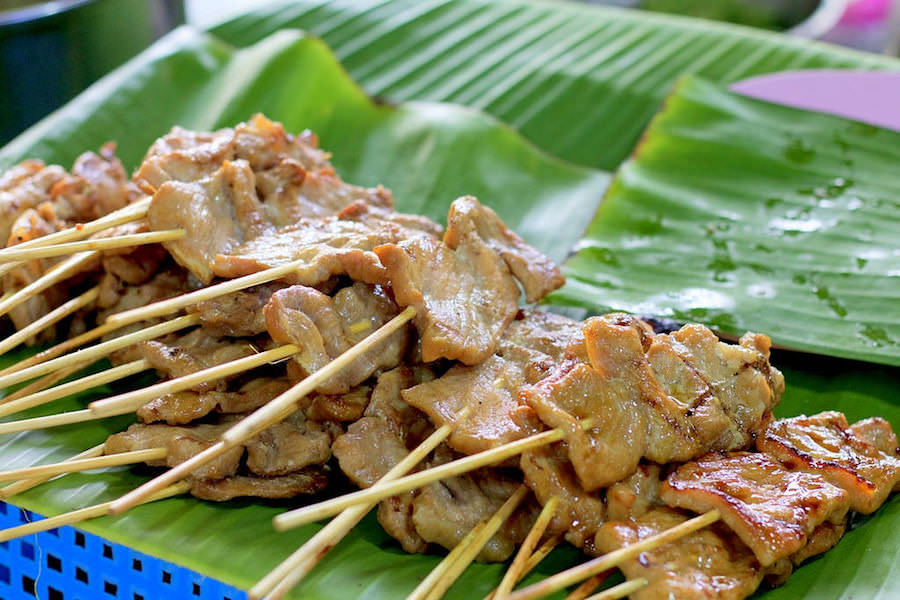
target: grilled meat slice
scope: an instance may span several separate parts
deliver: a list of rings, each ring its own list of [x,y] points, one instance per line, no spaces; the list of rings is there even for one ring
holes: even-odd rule
[[[266,326],[263,308],[274,292],[284,288],[284,283],[268,283],[202,302],[187,308],[189,312],[199,313],[203,327],[212,335],[219,336],[244,337],[254,336],[266,331]]]
[[[790,556],[791,562],[795,565],[799,565],[812,557],[825,552],[835,546],[842,537],[846,530],[848,523],[848,519],[846,518],[836,523],[826,521],[818,526],[808,535],[808,539],[805,546]]]
[[[28,160],[13,167],[0,177],[0,239],[5,240],[10,239],[14,225],[24,212],[51,200],[50,192],[53,186],[65,178],[67,174],[63,168],[55,165],[45,166],[43,162],[35,160]],[[26,241],[13,239],[10,241]]]
[[[137,347],[142,357],[153,367],[169,378],[175,378],[190,374],[207,368],[249,356],[257,352],[250,343],[214,337],[202,329],[197,329],[179,337],[176,341],[169,343],[154,341],[141,342]],[[194,389],[201,392],[213,389],[224,391],[227,379],[221,379],[216,381],[200,384]]]
[[[322,491],[328,485],[328,477],[322,469],[310,468],[298,472],[272,477],[253,477],[240,475],[219,479],[192,479],[190,493],[194,496],[209,501],[225,501],[238,497],[246,497],[280,499],[312,494]]]
[[[247,467],[254,474],[265,476],[282,475],[295,472],[307,466],[324,464],[331,456],[332,429],[328,425],[307,420],[302,412],[296,412],[285,420],[271,426],[252,439],[245,443],[247,450]]]
[[[634,600],[740,600],[752,594],[760,584],[764,576],[775,570],[790,569],[789,563],[782,563],[770,569],[763,568],[750,550],[725,527],[716,524],[626,561],[619,567],[628,579],[646,578],[649,583],[629,596]],[[689,519],[682,514],[667,508],[654,508],[634,520],[607,522],[598,531],[595,542],[598,552],[605,553],[630,545],[674,527]]]
[[[301,350],[294,358],[291,366],[296,366],[301,378],[320,369],[398,314],[399,310],[380,287],[357,283],[341,290],[332,298],[312,288],[301,286],[294,286],[275,292],[263,309],[269,333],[276,342],[296,344]],[[324,394],[343,394],[378,371],[395,367],[406,351],[409,340],[408,328],[404,327],[394,333],[383,343],[365,353],[328,381],[319,386],[317,392]]]
[[[827,522],[840,523],[849,509],[848,494],[816,474],[787,470],[766,454],[741,452],[727,455],[711,454],[682,465],[667,477],[660,490],[660,496],[667,505],[700,513],[718,508],[722,519],[754,553],[763,566],[768,566],[799,551],[806,545],[808,536],[821,524]]]
[[[544,505],[553,497],[559,498],[559,503],[554,516],[547,529],[548,533],[565,533],[566,540],[590,554],[594,553],[593,541],[597,530],[604,520],[606,511],[602,497],[583,489],[566,457],[565,450],[559,444],[524,452],[521,457],[520,466],[524,474],[524,481],[531,489],[540,504]]]
[[[820,475],[849,494],[850,508],[865,514],[875,511],[900,482],[900,460],[896,453],[896,440],[887,423],[864,421],[852,429],[843,413],[829,411],[810,416],[800,416],[776,421],[769,426],[757,441],[758,448],[774,457],[790,469],[795,469]]]
[[[655,507],[663,505],[659,495],[661,483],[661,466],[643,462],[630,477],[609,487],[606,492],[607,506],[607,518],[612,521],[620,521],[633,520],[643,515]]]
[[[263,378],[253,378],[236,391],[208,391],[202,392],[186,391],[163,395],[147,403],[136,412],[138,417],[143,423],[164,422],[170,425],[186,424],[204,417],[213,412],[228,414],[247,413],[267,403],[291,387],[290,381],[285,378]]]
[[[363,417],[372,393],[372,387],[364,385],[355,388],[344,394],[335,395],[313,394],[309,406],[304,410],[307,417],[316,421],[354,422]]]
[[[135,185],[131,182],[122,164],[115,156],[115,143],[107,143],[102,146],[99,153],[87,152],[77,158],[72,168],[72,173],[56,183],[51,190],[53,200],[60,218],[70,223],[91,221],[119,209],[143,196]]]
[[[528,302],[536,302],[552,291],[562,286],[565,280],[556,264],[549,258],[528,244],[507,226],[492,209],[483,205],[475,197],[467,196],[456,200],[451,206],[447,219],[448,225],[444,240],[447,245],[455,249],[464,244],[467,237],[474,233],[498,254],[502,258],[518,281],[522,284]]]
[[[101,261],[104,271],[131,285],[139,285],[147,282],[152,278],[168,256],[162,245],[158,244],[146,244],[137,246],[113,249],[104,251]],[[150,228],[146,221],[137,221],[124,224],[96,234],[94,238],[101,239],[148,232]]]

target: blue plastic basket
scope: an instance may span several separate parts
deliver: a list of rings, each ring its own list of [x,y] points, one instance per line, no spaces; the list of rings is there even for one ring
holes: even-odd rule
[[[0,600],[96,600],[111,599],[134,600],[182,599],[189,600],[246,600],[246,592],[199,574],[191,570],[139,552],[69,526],[28,536],[0,544]],[[0,502],[0,528],[6,528],[41,519],[41,515]]]

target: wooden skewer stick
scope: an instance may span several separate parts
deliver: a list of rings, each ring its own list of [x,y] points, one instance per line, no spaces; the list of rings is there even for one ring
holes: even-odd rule
[[[601,556],[552,576],[542,581],[511,594],[508,600],[527,600],[542,597],[617,566],[623,562],[631,559],[644,552],[674,541],[719,520],[720,514],[718,510],[711,510],[704,514],[684,522],[672,528]]]
[[[584,600],[590,596],[613,572],[611,569],[593,576],[586,580],[568,595],[566,596],[565,600]]]
[[[90,222],[76,225],[72,227],[27,241],[8,248],[0,249],[0,258],[14,250],[25,248],[32,248],[84,239],[97,232],[126,223],[138,220],[146,216],[152,199],[147,197]]]
[[[0,254],[0,262],[15,262],[69,255],[79,252],[92,250],[101,251],[177,240],[183,238],[186,234],[185,229],[174,229],[132,234],[63,243],[30,248],[21,248],[17,246],[7,249]]]
[[[63,304],[0,342],[0,355],[4,354],[40,332],[95,301],[99,294],[99,287],[96,286]]]
[[[276,530],[283,531],[320,520],[334,515],[360,503],[371,503],[418,488],[440,480],[458,475],[499,462],[529,450],[563,440],[566,434],[560,429],[553,429],[478,453],[448,462],[433,468],[400,478],[382,486],[361,490],[319,503],[310,505],[277,516],[272,520]],[[583,428],[593,427],[591,419],[585,419],[580,423]]]
[[[31,431],[80,423],[95,420],[98,418],[88,409],[79,410],[19,420],[0,423],[0,435],[4,434],[17,433],[24,431]]]
[[[543,507],[538,517],[527,535],[514,559],[493,595],[495,599],[500,600],[505,598],[511,591],[517,582],[521,579],[523,570],[554,515],[560,501],[558,496],[552,496]]]
[[[275,267],[213,285],[185,294],[164,300],[152,303],[146,306],[118,313],[107,318],[107,324],[114,325],[120,327],[152,318],[167,315],[194,304],[285,277],[307,264],[307,260],[297,260]]]
[[[111,514],[118,514],[140,503],[142,499],[166,486],[185,478],[196,469],[256,435],[273,424],[279,422],[297,410],[299,401],[388,337],[403,326],[415,316],[415,308],[408,307],[399,314],[329,363],[224,432],[220,440],[203,451],[113,502],[110,509]]]
[[[648,580],[644,578],[639,578],[633,580],[627,581],[591,596],[585,600],[617,600],[627,596],[648,584]]]
[[[0,377],[0,388],[22,382],[59,369],[67,367],[74,363],[92,362],[109,355],[118,350],[139,342],[153,339],[197,324],[201,321],[199,315],[186,315],[181,317],[146,328],[78,351],[71,354],[50,360]]]
[[[550,538],[541,545],[529,558],[520,576],[520,580],[536,568],[538,564],[558,546],[563,541],[563,536],[560,534]]]
[[[0,371],[0,377],[16,372],[34,365],[42,363],[61,355],[71,350],[103,336],[119,328],[118,326],[111,326],[104,324],[81,334],[73,338],[68,339]]]
[[[0,488],[0,500],[4,500],[18,494],[33,488],[53,478],[52,476],[47,476],[43,477],[38,477],[21,480]],[[97,457],[103,455],[105,443],[100,444],[71,457],[67,460],[72,461],[87,458]]]
[[[0,482],[45,477],[51,477],[62,474],[146,462],[163,459],[167,456],[167,448],[152,448],[94,457],[69,460],[51,464],[30,467],[0,472]]]
[[[0,316],[7,314],[11,310],[50,287],[72,276],[84,268],[99,256],[99,251],[89,251],[76,254],[57,264],[33,282],[22,288],[0,303]]]
[[[257,599],[264,596],[270,600],[280,599],[302,579],[329,551],[375,506],[370,504],[356,506],[340,514],[252,588],[249,593],[250,599]],[[449,425],[445,425],[437,430],[414,451],[387,473],[379,482],[387,482],[407,472],[448,436],[452,429]]]
[[[28,396],[46,389],[52,386],[86,366],[83,364],[77,364],[68,368],[60,370],[45,376],[27,385],[4,397],[0,402],[0,406]]]
[[[63,397],[119,380],[151,368],[150,363],[142,359],[127,363],[54,387],[7,402],[0,404],[0,418],[36,406],[48,403]]]
[[[88,407],[97,418],[125,414],[133,412],[151,400],[163,395],[191,389],[203,383],[219,379],[255,368],[270,363],[274,363],[299,352],[300,348],[292,344],[287,344],[282,346],[201,370],[187,375],[165,381],[134,391],[91,402]]]
[[[60,515],[25,524],[4,530],[0,530],[0,543],[34,533],[46,531],[67,525],[78,523],[91,519],[107,515],[112,502],[105,502],[89,507],[64,513]],[[190,490],[190,483],[182,482],[166,488],[144,499],[142,503],[155,501],[183,494]]]
[[[439,600],[465,570],[504,523],[509,519],[513,512],[521,503],[530,491],[526,485],[522,484],[516,490],[504,503],[494,515],[474,528],[457,546],[407,598],[407,600]],[[457,556],[450,558],[458,548]],[[432,579],[434,573],[438,574]]]
[[[376,504],[356,506],[343,512],[317,533],[249,590],[248,597],[252,600],[256,600],[265,596],[267,600],[279,600],[299,583],[306,574],[335,546],[349,533],[352,529]],[[455,427],[446,423],[435,431],[377,481],[373,486],[381,485],[406,474],[422,461],[428,454],[449,437]],[[469,407],[465,407],[459,414],[456,423],[465,419],[470,411]]]

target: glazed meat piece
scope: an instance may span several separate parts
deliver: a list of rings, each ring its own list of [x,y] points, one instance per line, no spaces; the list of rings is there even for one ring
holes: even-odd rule
[[[155,341],[140,342],[137,346],[142,358],[148,361],[151,366],[169,378],[176,378],[196,372],[200,370],[249,356],[257,352],[250,343],[212,337],[202,329],[197,329],[170,343]],[[194,390],[202,392],[214,389],[224,392],[225,379],[198,385]]]
[[[648,585],[632,593],[630,597],[634,600],[740,600],[752,594],[771,570],[762,568],[753,553],[726,528],[717,524],[692,533],[678,540],[640,554],[636,558],[625,561],[619,567],[628,579],[647,578]],[[682,514],[667,508],[655,508],[634,520],[609,522],[603,525],[597,533],[595,543],[599,553],[607,553],[670,529],[689,519]]]
[[[861,420],[851,425],[850,430],[855,436],[868,442],[874,446],[883,453],[889,456],[900,457],[900,446],[898,446],[898,439],[889,422],[882,418],[878,417],[872,417],[867,419]]]
[[[583,323],[564,316],[541,310],[531,309],[522,309],[503,334],[503,341],[501,345],[501,351],[511,343],[542,354],[558,362],[565,357],[581,350],[572,346],[583,346],[582,327]]]
[[[823,522],[842,522],[849,508],[848,494],[816,474],[787,470],[776,461],[762,453],[742,453],[728,455],[712,454],[682,465],[667,477],[660,490],[661,499],[669,506],[687,509],[697,513],[718,509],[722,519],[754,553],[763,566],[768,566],[799,551],[806,545],[808,536]]]
[[[131,285],[139,285],[149,281],[168,256],[161,244],[145,244],[132,247],[121,248],[104,251],[101,262],[104,271]],[[115,227],[95,235],[96,239],[149,232],[149,224],[145,221],[137,221]]]
[[[217,254],[230,254],[242,243],[272,229],[262,212],[262,207],[256,195],[254,174],[246,161],[225,162],[209,177],[192,182],[169,181],[161,185],[154,195],[147,218],[152,230],[183,229],[188,233],[183,238],[163,244],[175,260],[201,281],[208,284],[214,277],[211,262]]]
[[[381,287],[357,283],[341,290],[332,298],[312,288],[301,286],[294,286],[275,292],[264,308],[264,313],[268,330],[274,341],[281,343],[294,343],[301,350],[293,359],[302,378],[320,369],[400,312]],[[338,374],[316,389],[323,394],[343,394],[378,371],[395,367],[405,353],[409,338],[408,330],[405,326],[390,336],[381,344],[362,355]]]
[[[453,549],[481,520],[490,518],[517,489],[521,483],[505,476],[497,469],[484,468],[463,475],[442,480],[423,487],[413,500],[412,520],[417,532],[426,542],[439,544],[447,549]],[[497,562],[506,560],[526,536],[537,515],[533,505],[522,504],[488,542],[476,559],[485,562]],[[449,461],[457,457],[445,445],[436,449],[434,459],[428,463],[432,467]]]
[[[240,475],[215,480],[207,479],[192,479],[190,494],[201,499],[213,501],[225,501],[239,497],[281,499],[313,494],[323,491],[328,483],[328,477],[322,470],[311,468],[294,473],[273,477],[252,477]]]
[[[415,324],[420,336],[423,361],[429,362],[442,358],[458,360],[468,365],[480,364],[498,348],[501,334],[517,313],[519,290],[506,265],[498,255],[476,235],[470,234],[455,249],[435,239],[425,236],[418,236],[402,242],[378,247],[375,251],[387,270],[396,301],[401,307],[414,306],[416,310]]]
[[[138,417],[143,423],[164,422],[170,425],[186,424],[203,417],[213,412],[228,414],[236,414],[249,412],[267,403],[291,387],[290,381],[285,378],[263,378],[253,378],[236,391],[208,391],[202,392],[186,391],[163,395],[147,403],[136,412]]]
[[[133,424],[126,431],[112,435],[105,441],[104,454],[110,454],[138,450],[164,447],[169,451],[165,461],[150,462],[150,466],[175,466],[201,452],[215,443],[223,432],[233,425],[234,419],[224,419],[215,424],[200,424],[187,427],[176,427],[160,424]],[[244,452],[244,447],[235,447],[193,472],[193,476],[200,479],[220,479],[234,475],[237,471]]]
[[[372,391],[371,387],[364,385],[353,389],[345,394],[334,395],[318,394],[312,395],[309,406],[304,410],[307,417],[316,421],[354,422],[362,417],[368,405]]]
[[[673,335],[655,335],[647,324],[629,315],[613,314],[588,319],[583,325],[585,365],[578,351],[569,352],[575,357],[558,364],[551,375],[523,391],[523,397],[548,427],[561,427],[566,431],[569,457],[585,489],[592,490],[609,485],[630,475],[642,457],[661,464],[673,461],[685,461],[711,450],[735,450],[751,445],[755,434],[771,419],[770,410],[779,400],[784,381],[779,372],[767,364],[768,348],[759,336],[745,336],[740,345],[723,344],[701,326],[687,326]],[[585,432],[578,422],[589,417],[595,419],[595,427]],[[680,341],[690,338],[691,347]]]
[[[10,239],[14,224],[26,210],[36,208],[41,204],[51,200],[50,194],[52,187],[66,176],[65,170],[55,165],[45,166],[43,162],[35,160],[29,160],[13,167],[0,177],[0,239],[5,240]]]
[[[51,192],[60,218],[70,223],[92,221],[121,208],[143,196],[130,180],[124,168],[115,155],[115,143],[107,143],[102,146],[99,155],[88,151],[77,158],[72,168],[72,172],[54,185]]]
[[[547,529],[548,533],[565,533],[566,539],[589,554],[594,554],[593,542],[595,533],[605,519],[605,507],[602,499],[597,495],[584,490],[566,457],[565,449],[557,444],[552,446],[540,448],[522,453],[520,466],[524,474],[524,481],[531,489],[540,504],[544,505],[553,497],[559,498],[559,503],[554,516]]]
[[[426,217],[419,215],[398,212],[392,209],[373,202],[356,201],[347,205],[337,213],[338,219],[354,221],[364,224],[374,229],[382,227],[386,224],[399,228],[407,233],[406,238],[418,234],[423,234],[437,238],[441,237],[444,233],[444,229],[441,225]]]
[[[331,447],[332,437],[321,424],[306,420],[302,412],[296,412],[282,422],[274,424],[246,443],[247,453],[247,467],[254,474],[265,476],[282,475],[298,471],[307,466],[324,464],[331,456]]]
[[[466,238],[473,233],[486,243],[502,258],[518,281],[522,284],[528,302],[536,302],[552,291],[562,286],[565,280],[556,264],[548,257],[526,243],[502,221],[492,209],[483,205],[475,197],[467,196],[454,201],[448,214],[448,225],[444,240],[447,245],[455,249],[465,242]]]
[[[339,463],[341,469],[358,487],[370,487],[398,463],[432,431],[432,426],[422,413],[406,404],[401,397],[401,391],[431,377],[427,371],[415,371],[404,366],[382,374],[379,378],[363,417],[349,426],[345,434],[335,440],[332,450]],[[385,531],[400,542],[404,550],[411,553],[424,552],[428,544],[417,532],[412,521],[412,502],[417,491],[410,492],[389,498],[379,503],[378,519]]]
[[[661,475],[661,466],[653,464],[642,463],[630,477],[609,487],[606,492],[607,506],[607,518],[612,521],[622,521],[633,520],[643,515],[655,507],[662,506],[659,494],[662,482]]]
[[[839,542],[846,530],[848,519],[845,519],[837,523],[829,522],[825,522],[816,527],[814,531],[809,534],[807,542],[805,546],[790,556],[791,562],[795,565],[799,565],[812,557],[825,552],[832,548]]]
[[[385,226],[375,229],[356,222],[328,218],[319,220],[304,219],[293,225],[248,241],[225,252],[210,256],[212,272],[221,277],[232,278],[246,275],[293,261],[303,261],[303,266],[284,278],[289,283],[315,286],[336,275],[347,275],[352,279],[369,283],[384,283],[387,279],[385,270],[372,250],[378,246],[399,240],[403,231],[396,227]]]
[[[262,309],[269,300],[274,292],[283,289],[284,285],[279,283],[268,283],[202,302],[194,306],[188,307],[188,311],[199,313],[203,327],[213,336],[245,337],[257,335],[266,331],[266,324]]]
[[[776,458],[788,468],[817,474],[849,493],[850,508],[867,515],[876,510],[900,481],[900,461],[896,454],[895,438],[891,438],[884,423],[862,421],[856,429],[851,428],[844,414],[830,411],[811,416],[801,416],[775,421],[757,441],[758,448]],[[880,446],[885,446],[887,450],[895,449],[886,453]]]

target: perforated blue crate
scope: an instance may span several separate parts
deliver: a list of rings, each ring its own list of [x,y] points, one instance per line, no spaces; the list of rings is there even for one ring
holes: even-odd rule
[[[246,600],[246,592],[199,574],[188,569],[145,554],[71,527],[62,528],[28,536],[0,544],[0,600],[101,600],[105,599],[138,600],[178,599],[193,600]],[[33,512],[0,502],[0,528],[12,527],[43,518]]]

